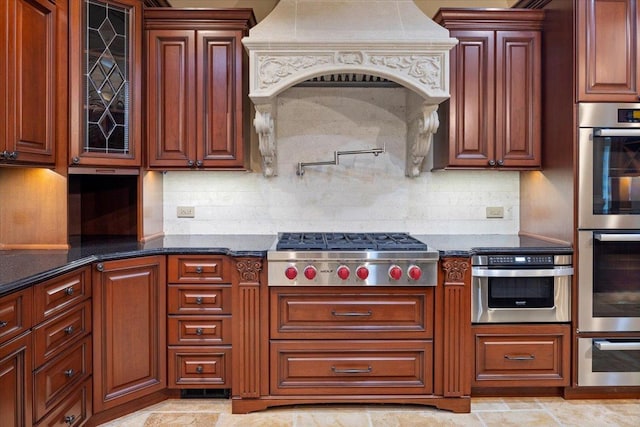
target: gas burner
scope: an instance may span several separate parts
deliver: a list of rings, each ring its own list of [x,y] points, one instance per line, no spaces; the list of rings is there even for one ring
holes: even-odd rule
[[[276,250],[292,250],[309,251],[322,250],[365,251],[369,250],[386,251],[403,251],[410,250],[425,251],[428,249],[427,245],[412,237],[406,233],[351,233],[336,232],[332,233],[282,233],[277,243]]]

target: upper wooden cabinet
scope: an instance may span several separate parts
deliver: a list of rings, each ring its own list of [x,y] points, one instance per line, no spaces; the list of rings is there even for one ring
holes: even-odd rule
[[[541,99],[541,29],[544,15],[543,11],[508,9],[440,9],[434,18],[436,22],[449,29],[451,36],[459,39],[459,44],[453,48],[450,54],[450,99],[441,105],[439,111],[440,127],[434,138],[434,169],[499,168],[518,170],[541,168],[540,140]]]
[[[578,30],[578,101],[637,102],[640,98],[640,50],[638,29],[640,29],[637,0],[586,0],[577,2]]]
[[[57,51],[61,48],[66,49],[66,40],[58,40],[57,26],[58,22],[58,8],[62,9],[60,16],[66,15],[66,1],[61,1],[59,6],[49,0],[3,0],[0,5],[0,163],[34,164],[55,165],[56,118],[57,92]],[[63,90],[60,95],[66,97]]]
[[[141,165],[142,115],[142,0],[72,0],[70,16],[70,44],[71,48],[70,67],[70,97],[71,131],[69,155],[69,163],[73,166],[109,166],[136,167]]]
[[[245,149],[249,136],[245,110],[247,106],[247,77],[246,56],[240,40],[256,22],[251,9],[214,10],[146,9],[145,14],[145,33],[147,72],[147,109],[146,138],[149,167],[162,169],[171,168],[200,168],[245,169]]]

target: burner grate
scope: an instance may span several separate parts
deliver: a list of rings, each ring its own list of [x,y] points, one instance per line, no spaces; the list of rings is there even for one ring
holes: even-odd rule
[[[414,238],[406,233],[282,233],[275,248],[280,251],[290,250],[311,251],[316,250],[341,251],[365,251],[369,250],[388,251],[407,251],[411,250],[424,251],[428,249],[427,245]]]

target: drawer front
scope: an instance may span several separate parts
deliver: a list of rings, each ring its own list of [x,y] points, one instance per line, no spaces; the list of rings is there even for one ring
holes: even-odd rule
[[[475,329],[476,372],[474,377],[473,386],[481,387],[486,386],[517,386],[521,387],[532,386],[569,386],[569,327],[547,326],[532,325],[526,328],[522,327],[510,334],[504,334],[505,327],[494,331],[485,328]]]
[[[362,288],[354,289],[333,289],[329,292],[297,288],[272,288],[270,296],[271,336],[275,338],[356,338],[430,339],[433,335],[433,288],[423,289],[366,290]]]
[[[34,343],[35,365],[37,367],[44,363],[52,357],[60,350],[76,339],[92,331],[91,308],[91,301],[88,300],[78,306],[51,319],[37,326],[34,330]]]
[[[168,285],[168,308],[169,314],[231,314],[231,286],[191,285]]]
[[[169,345],[210,345],[231,344],[231,316],[169,316],[168,321],[168,338],[167,340]]]
[[[92,383],[89,377],[83,384],[72,391],[69,395],[65,396],[59,404],[45,417],[36,425],[39,427],[68,427],[79,426],[85,424],[92,414]]]
[[[35,301],[35,323],[39,323],[77,304],[81,301],[91,296],[90,275],[90,269],[87,267],[80,270],[70,273],[40,284],[36,286],[34,291]]]
[[[270,390],[273,395],[317,395],[330,394],[334,395],[373,394],[433,394],[432,341],[282,341],[271,343],[270,349],[271,377]]]
[[[231,348],[227,346],[225,347],[169,347],[168,354],[168,360],[169,388],[231,388]]]
[[[34,411],[36,419],[40,419],[59,402],[63,395],[77,384],[87,378],[91,373],[91,342],[90,337],[87,337],[53,359],[41,368],[35,371],[34,378]]]
[[[0,344],[9,340],[19,335],[32,327],[32,315],[33,293],[31,288],[0,297]]]
[[[168,283],[229,283],[231,274],[230,267],[230,262],[228,258],[224,256],[200,255],[171,255],[168,259]]]

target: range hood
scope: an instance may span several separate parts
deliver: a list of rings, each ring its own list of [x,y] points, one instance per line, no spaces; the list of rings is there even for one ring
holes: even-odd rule
[[[422,100],[407,117],[413,117],[408,124],[406,176],[420,175],[420,166],[428,151],[432,137],[438,127],[437,105],[449,97],[449,51],[457,42],[448,31],[431,20],[410,0],[281,0],[274,10],[249,33],[242,41],[249,54],[249,96],[255,106],[256,112],[254,126],[259,137],[260,151],[263,162],[263,174],[268,177],[277,174],[276,108],[278,95],[289,88],[310,80],[317,79],[327,82],[345,80],[326,76],[354,76],[347,79],[361,82],[376,80],[395,82],[417,94]]]

